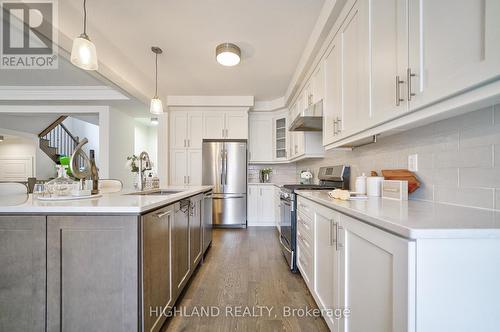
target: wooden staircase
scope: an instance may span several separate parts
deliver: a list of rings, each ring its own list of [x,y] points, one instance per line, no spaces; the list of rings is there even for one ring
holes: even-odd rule
[[[79,138],[72,135],[70,131],[66,128],[62,122],[68,117],[66,116],[61,116],[51,124],[38,135],[39,139],[39,148],[57,164],[59,164],[59,157],[64,155],[70,157],[74,151],[79,142]]]

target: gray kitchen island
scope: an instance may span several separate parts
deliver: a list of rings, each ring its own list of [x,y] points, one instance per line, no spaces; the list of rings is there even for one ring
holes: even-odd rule
[[[42,202],[29,196],[0,198],[0,331],[158,331],[166,320],[167,309],[172,307],[200,262],[211,240],[211,212],[211,198],[212,188],[207,186],[184,188],[169,188],[160,192],[137,193],[123,192],[103,195],[97,198],[72,201]]]

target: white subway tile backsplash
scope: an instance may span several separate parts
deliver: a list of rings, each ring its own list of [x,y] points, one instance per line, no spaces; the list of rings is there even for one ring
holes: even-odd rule
[[[460,186],[469,187],[494,188],[500,188],[500,168],[460,168]]]
[[[500,144],[496,144],[495,146],[494,144],[494,166],[498,168],[499,166],[500,168]]]
[[[455,168],[442,168],[440,169],[438,168],[433,170],[432,183],[436,185],[440,185],[457,186],[459,185],[459,169]]]
[[[497,188],[495,191],[495,209],[500,210],[500,188]]]
[[[434,186],[434,200],[436,201],[466,206],[471,206],[475,207],[493,209],[494,207],[494,189],[490,188],[471,188],[451,186]]]
[[[491,145],[485,145],[472,148],[462,148],[458,151],[435,153],[434,168],[467,167],[491,167],[493,162],[493,151]]]
[[[324,160],[305,160],[297,163],[297,170],[309,168],[316,172],[320,166],[342,164],[351,165],[351,188],[357,176],[364,172],[368,174],[373,170],[381,174],[381,169],[400,168],[407,168],[407,159],[410,154],[418,153],[418,170],[416,174],[422,186],[414,193],[410,195],[410,199],[430,200],[468,206],[500,209],[500,104],[479,110],[386,137],[381,137],[377,143],[360,148],[351,152],[341,151],[327,151]]]
[[[488,145],[496,144],[500,144],[500,124],[496,124],[498,125],[493,125],[481,127],[476,127],[469,129],[464,129],[460,134],[460,139],[459,143],[461,149],[467,147],[474,147]]]

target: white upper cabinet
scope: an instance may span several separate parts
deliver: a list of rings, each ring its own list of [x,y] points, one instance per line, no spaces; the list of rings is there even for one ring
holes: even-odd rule
[[[170,139],[172,148],[186,148],[187,131],[188,133],[187,124],[187,112],[172,112],[170,116]]]
[[[367,75],[367,50],[365,28],[363,20],[363,15],[360,10],[359,0],[351,10],[344,24],[341,28],[340,35],[342,57],[342,112],[343,116],[341,121],[342,129],[340,136],[349,135],[363,128],[369,121],[369,83]]]
[[[272,114],[256,114],[254,113],[249,116],[249,162],[273,162],[273,121]]]
[[[316,103],[324,99],[325,78],[324,71],[324,67],[323,62],[320,62],[314,72],[312,78],[312,103]]]
[[[221,139],[225,138],[225,112],[209,111],[211,112],[206,112],[203,116],[203,134],[204,138],[209,139]]]
[[[202,144],[202,139],[203,117],[201,112],[192,112],[176,111],[171,113],[170,118],[170,133],[171,147],[176,149],[183,148],[201,148]]]
[[[187,125],[188,131],[189,136],[188,137],[187,147],[190,148],[202,149],[203,133],[203,114],[200,112],[188,112],[188,121]]]
[[[248,139],[248,115],[246,111],[226,111],[222,112],[214,111],[208,111],[203,113],[203,136],[207,139]]]
[[[333,143],[337,135],[341,133],[342,129],[342,91],[341,70],[342,72],[340,35],[337,34],[325,56],[323,67],[325,79],[323,114],[323,145],[327,145]]]
[[[408,110],[407,93],[407,80],[406,73],[408,65],[408,49],[407,0],[386,0],[384,1],[364,1],[362,6],[367,9],[362,11],[370,17],[365,19],[370,23],[369,35],[370,59],[370,74],[369,78],[371,87],[370,116],[372,123],[378,123],[399,115]]]
[[[287,119],[285,114],[281,114],[281,115],[273,118],[273,129],[274,151],[273,160],[279,161],[287,159],[287,128]]]
[[[409,15],[409,68],[415,76],[411,78],[411,94],[410,109],[417,109],[439,100],[473,87],[500,75],[500,0],[464,0],[459,2],[452,0],[410,0]]]
[[[226,134],[225,138],[230,139],[248,139],[248,113],[245,111],[241,112],[237,111],[226,112],[225,122]]]

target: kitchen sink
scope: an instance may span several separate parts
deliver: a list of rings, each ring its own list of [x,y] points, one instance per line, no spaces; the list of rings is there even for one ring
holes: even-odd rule
[[[170,195],[176,194],[185,191],[183,190],[152,190],[154,191],[149,191],[135,192],[127,194],[128,195]]]

